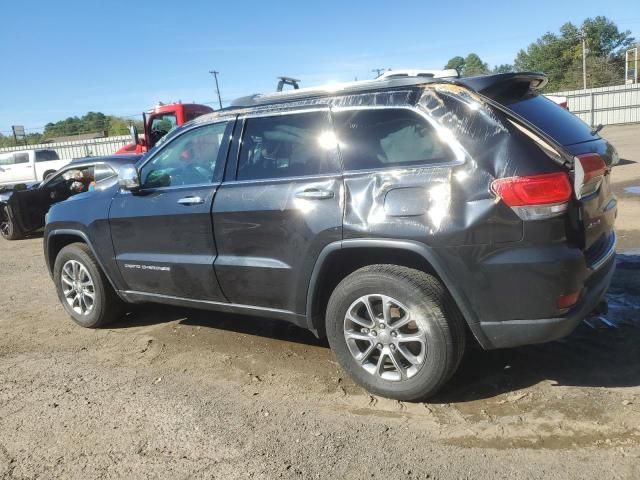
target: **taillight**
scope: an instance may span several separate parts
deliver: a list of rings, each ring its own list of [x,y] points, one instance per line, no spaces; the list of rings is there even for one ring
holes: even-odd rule
[[[576,194],[576,198],[581,198],[595,193],[600,187],[607,169],[605,162],[599,154],[593,153],[579,155],[575,157],[574,168],[575,173],[574,180],[574,186]]]
[[[501,178],[494,181],[491,186],[492,190],[506,204],[513,209],[518,216],[524,220],[536,220],[554,217],[560,215],[565,212],[573,192],[567,174],[563,172],[530,176]]]

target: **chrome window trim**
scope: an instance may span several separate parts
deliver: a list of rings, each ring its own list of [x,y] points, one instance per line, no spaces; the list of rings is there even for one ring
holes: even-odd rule
[[[239,114],[237,119],[240,121],[248,119],[275,117],[279,116],[300,114],[318,112],[325,112],[330,113],[330,105],[326,105],[321,107],[315,106],[311,106],[308,108],[300,107],[298,108],[294,107],[290,110],[282,109],[284,110],[272,111],[258,112],[258,111]]]
[[[329,174],[323,174],[304,176],[278,177],[263,179],[237,180],[227,181],[222,183],[222,185],[235,185],[240,184],[242,185],[252,183],[259,183],[280,182],[284,183],[292,181],[306,181],[313,180],[334,179],[342,176],[342,172],[337,172]]]

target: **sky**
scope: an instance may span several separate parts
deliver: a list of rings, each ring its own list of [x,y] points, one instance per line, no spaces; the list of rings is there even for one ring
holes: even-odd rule
[[[10,135],[12,125],[24,125],[28,131],[41,131],[45,124],[94,111],[135,118],[158,102],[178,101],[217,104],[214,82],[209,70],[219,70],[220,91],[225,104],[237,97],[276,89],[276,76],[285,75],[301,79],[303,86],[374,77],[373,68],[442,68],[449,58],[474,52],[491,66],[513,62],[516,53],[547,31],[555,31],[568,20],[579,25],[585,18],[603,14],[640,38],[640,11],[635,0],[596,1],[574,0],[524,2],[496,0],[490,2],[462,0],[448,2],[387,0],[261,1],[120,1],[23,0],[4,3],[0,11],[0,133]]]

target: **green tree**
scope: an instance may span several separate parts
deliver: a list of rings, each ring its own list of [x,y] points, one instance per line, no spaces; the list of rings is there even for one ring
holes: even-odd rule
[[[43,133],[45,138],[49,138],[82,134],[103,132],[107,135],[123,135],[129,133],[129,124],[134,123],[142,132],[142,121],[137,121],[131,122],[130,120],[120,117],[106,115],[100,112],[89,112],[81,117],[70,117],[64,120],[49,123],[46,125]]]
[[[459,56],[454,56],[456,57],[451,58],[444,67],[446,69],[453,69],[457,70],[459,75],[462,75],[464,69],[464,65],[465,61],[463,57]]]
[[[468,76],[481,75],[490,73],[490,70],[487,64],[482,61],[478,55],[474,53],[470,53],[466,57],[456,56],[450,59],[444,67],[446,69],[457,69],[459,76]]]
[[[543,71],[549,78],[547,91],[582,88],[582,37],[584,33],[587,50],[587,83],[594,86],[609,85],[622,82],[624,69],[624,51],[635,42],[630,31],[620,31],[615,23],[603,16],[585,19],[580,27],[570,23],[564,24],[557,33],[548,32],[517,54],[514,64],[515,71]]]
[[[502,64],[494,67],[491,73],[497,74],[506,73],[510,73],[514,71],[514,69],[513,65],[509,64]]]
[[[484,63],[478,55],[474,53],[469,53],[465,59],[464,63],[464,67],[463,76],[473,76],[486,74],[490,71],[487,63]]]

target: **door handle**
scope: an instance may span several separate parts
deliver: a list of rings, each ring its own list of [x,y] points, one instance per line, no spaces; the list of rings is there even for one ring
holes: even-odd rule
[[[334,197],[334,192],[330,190],[324,190],[313,188],[298,192],[295,194],[296,198],[306,199],[311,200],[319,200],[330,199]]]
[[[182,198],[178,200],[178,203],[182,205],[195,205],[204,203],[204,199],[202,197],[196,196],[188,196]]]

